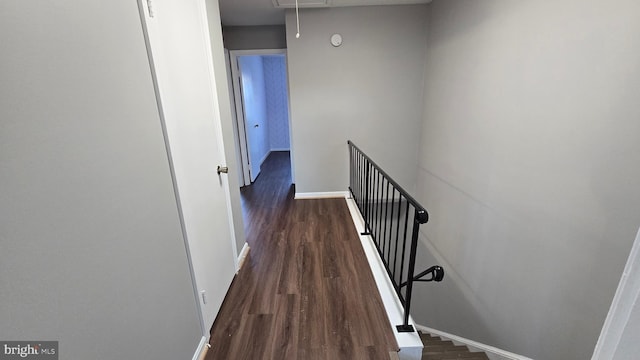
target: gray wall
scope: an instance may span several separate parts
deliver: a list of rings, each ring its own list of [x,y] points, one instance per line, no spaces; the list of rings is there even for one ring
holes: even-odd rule
[[[287,43],[284,25],[269,25],[265,26],[223,26],[223,36],[225,49],[233,50],[275,49],[282,49],[287,48]]]
[[[423,126],[418,177],[418,196],[432,214],[423,239],[429,256],[422,259],[423,265],[440,261],[448,270],[445,283],[420,285],[414,315],[419,323],[539,359],[589,359],[606,315],[640,221],[640,141],[640,103],[636,99],[640,92],[639,3],[631,0],[604,2],[570,0],[543,2],[436,0],[430,5]]]
[[[295,11],[288,11],[286,15],[293,157],[297,192],[345,191],[348,185],[348,169],[347,140],[351,139],[372,157],[403,185],[411,188],[415,179],[423,97],[422,93],[425,50],[426,5],[413,6],[382,6],[301,10],[301,38],[295,39]],[[343,34],[343,44],[336,49],[328,41],[333,33]]]
[[[0,303],[0,340],[59,340],[61,359],[187,359],[192,357],[202,335],[164,142],[138,10],[136,2],[117,0],[104,7],[100,1],[40,3],[8,0],[0,2],[0,78]]]

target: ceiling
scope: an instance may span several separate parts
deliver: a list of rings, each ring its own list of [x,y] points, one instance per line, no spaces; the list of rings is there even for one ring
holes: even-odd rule
[[[219,0],[222,25],[229,26],[282,25],[285,19],[284,14],[285,8],[293,7],[296,0]],[[299,8],[318,7],[366,6],[375,5],[394,5],[417,4],[429,3],[432,0],[298,0]]]

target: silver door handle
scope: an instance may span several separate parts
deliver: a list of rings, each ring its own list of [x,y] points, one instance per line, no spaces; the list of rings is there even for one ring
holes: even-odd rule
[[[217,170],[218,175],[222,173],[223,173],[227,174],[228,172],[228,167],[223,167],[218,165]]]

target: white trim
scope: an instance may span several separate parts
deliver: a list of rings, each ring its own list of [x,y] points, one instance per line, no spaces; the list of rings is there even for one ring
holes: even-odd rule
[[[334,198],[346,198],[350,194],[346,191],[335,191],[333,192],[315,192],[295,193],[295,199],[313,199]]]
[[[202,353],[204,349],[206,342],[206,338],[203,336],[202,336],[194,354],[192,358],[192,360],[199,360]]]
[[[639,230],[633,245],[607,316],[593,354],[592,360],[604,360],[613,359],[616,354],[616,351],[630,319],[634,306],[638,306],[638,302],[640,297],[640,263],[640,230]]]
[[[260,162],[260,166],[262,166],[262,165],[269,156],[271,154],[272,150],[271,150],[267,152],[261,160]]]
[[[233,90],[233,97],[235,108],[235,122],[234,126],[237,132],[238,138],[238,144],[240,147],[240,157],[241,161],[239,164],[242,169],[243,177],[242,186],[251,185],[250,167],[249,165],[250,161],[248,151],[248,146],[247,142],[245,121],[240,78],[240,70],[238,65],[237,56],[238,56],[234,50],[229,51],[231,71],[231,82]]]
[[[250,248],[247,242],[245,242],[237,259],[237,262],[236,273],[240,270],[246,259],[249,253]]]
[[[417,332],[405,333],[399,333],[394,325],[402,324],[404,320],[404,309],[398,297],[388,276],[384,265],[379,256],[371,237],[367,235],[360,235],[361,243],[377,286],[393,331],[400,350],[398,354],[399,358],[403,360],[417,360],[421,359],[422,355],[423,344]],[[353,220],[354,225],[359,234],[364,233],[364,221],[353,199],[346,198],[346,201]],[[409,316],[409,324],[415,325],[413,319]]]
[[[227,76],[227,84],[229,96],[232,128],[235,148],[234,149],[235,153],[238,181],[239,186],[245,186],[245,177],[243,164],[242,151],[238,126],[237,111],[237,107],[233,83],[233,77],[230,54],[228,49],[224,48],[224,53]]]
[[[481,351],[486,353],[491,360],[531,360],[533,359],[501,349],[475,341],[459,336],[451,334],[438,330],[421,325],[415,324],[417,329],[440,337],[458,344],[462,344],[468,346],[472,352],[475,351]]]
[[[269,151],[272,152],[289,151],[290,151],[290,148],[273,148]]]
[[[287,108],[288,114],[289,136],[290,157],[291,167],[291,182],[295,185],[295,172],[294,149],[294,145],[292,125],[291,97],[291,92],[289,68],[288,63],[288,54],[285,54],[285,63],[287,86]]]

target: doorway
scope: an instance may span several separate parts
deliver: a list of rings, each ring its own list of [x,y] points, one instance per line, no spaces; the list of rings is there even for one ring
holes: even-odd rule
[[[251,185],[256,180],[263,170],[263,164],[273,152],[292,152],[291,143],[289,107],[289,98],[286,57],[286,49],[274,49],[272,50],[238,50],[229,52],[230,89],[232,90],[235,114],[237,159],[240,166],[237,174],[241,187]]]

